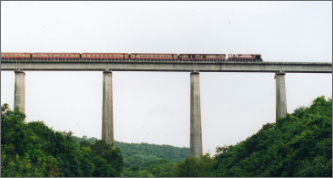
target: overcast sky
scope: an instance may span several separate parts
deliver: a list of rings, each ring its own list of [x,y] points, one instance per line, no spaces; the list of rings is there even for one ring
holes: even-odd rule
[[[157,53],[211,53],[215,54],[250,53],[260,53],[264,61],[321,62],[332,62],[332,1],[327,2],[1,2],[1,52],[66,52]],[[114,128],[115,140],[124,142],[166,144],[182,147],[189,147],[190,127],[190,72],[113,72],[114,116]],[[275,122],[275,86],[274,73],[215,73],[200,72],[203,151],[214,154],[217,146],[234,144],[245,139],[258,131],[264,123]],[[41,120],[56,131],[70,130],[77,136],[101,138],[102,110],[102,72],[74,72],[26,71],[26,122]],[[287,109],[289,113],[301,106],[308,106],[314,98],[322,95],[332,97],[332,74],[296,74],[286,73]],[[14,97],[14,71],[1,71],[1,104],[8,103],[12,109]]]

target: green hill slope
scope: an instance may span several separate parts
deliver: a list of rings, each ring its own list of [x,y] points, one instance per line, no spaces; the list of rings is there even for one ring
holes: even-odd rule
[[[160,145],[144,143],[128,143],[115,141],[115,147],[119,147],[121,151],[124,158],[124,165],[125,167],[129,167],[132,165],[137,164],[141,166],[141,167],[145,167],[149,162],[153,161],[157,161],[164,158],[165,159],[169,160],[171,162],[176,163],[184,159],[189,156],[189,148],[183,147],[183,148],[171,146],[169,145]],[[94,138],[88,138],[84,136],[84,137],[80,138],[73,136],[73,139],[79,144],[81,140],[85,140],[91,143],[92,144],[94,143],[96,139]]]
[[[52,130],[42,122],[30,122],[26,124],[22,122],[26,116],[19,111],[19,107],[15,107],[14,112],[10,110],[8,105],[4,104],[1,108],[1,177],[62,177],[109,177],[120,176],[123,168],[123,159],[119,148],[113,148],[103,140],[97,140],[94,144],[84,143],[79,146],[73,139],[70,132],[66,134]]]
[[[228,146],[217,149],[217,154],[214,159],[218,162],[212,167],[211,171],[215,173],[215,176],[243,176],[247,177],[258,176],[300,176],[304,177],[311,176],[315,176],[332,177],[332,99],[327,100],[323,97],[316,98],[310,107],[302,107],[295,110],[293,114],[289,114],[284,118],[278,119],[276,123],[271,123],[264,125],[260,131],[243,141],[234,146]]]

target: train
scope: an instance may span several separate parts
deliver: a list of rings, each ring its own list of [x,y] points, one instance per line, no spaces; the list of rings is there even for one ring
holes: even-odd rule
[[[67,53],[49,53],[41,52],[35,53],[21,52],[17,53],[9,52],[2,52],[1,55],[1,59],[14,60],[96,60],[115,61],[119,60],[138,61],[148,61],[146,60],[155,61],[208,61],[245,62],[263,62],[260,54],[228,54],[228,58],[226,58],[226,54],[186,54],[166,53]]]

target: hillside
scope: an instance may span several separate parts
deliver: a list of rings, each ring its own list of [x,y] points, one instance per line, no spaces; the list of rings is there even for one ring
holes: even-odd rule
[[[244,177],[262,176],[277,177],[275,176],[306,177],[311,177],[315,176],[326,177],[332,177],[332,99],[327,100],[323,97],[318,97],[310,107],[301,107],[295,110],[293,114],[289,114],[284,118],[278,119],[276,123],[269,123],[263,126],[260,131],[236,145],[219,148],[216,157],[214,158],[217,162],[211,170],[217,176],[231,176],[246,176]]]
[[[112,176],[135,177],[145,177],[150,176],[163,177],[167,176],[186,177],[207,177],[211,176],[220,177],[257,177],[261,176],[276,177],[332,177],[332,99],[327,100],[323,97],[317,97],[309,107],[300,107],[284,118],[279,118],[276,123],[265,124],[258,132],[237,144],[218,148],[215,156],[204,155],[199,158],[189,157],[189,148],[180,148],[167,145],[158,145],[143,143],[138,144],[130,143],[115,142],[115,148],[103,141],[85,137],[81,138],[75,137],[68,133],[57,132],[49,128],[42,122],[31,122],[26,124],[22,122],[25,116],[17,107],[12,112],[6,103],[1,108],[1,177],[52,177],[56,176],[75,177],[108,177]]]
[[[129,167],[132,165],[137,164],[141,166],[141,167],[145,167],[149,162],[153,161],[157,161],[163,158],[173,163],[176,163],[184,159],[189,156],[189,148],[183,147],[183,148],[171,146],[169,145],[160,145],[144,143],[128,143],[115,141],[115,147],[119,147],[124,158],[124,165],[125,167]],[[79,144],[81,140],[85,140],[91,143],[92,144],[95,142],[96,138],[88,138],[84,136],[84,137],[80,138],[73,136],[73,139]]]
[[[35,122],[23,123],[25,115],[19,111],[19,107],[15,107],[14,111],[10,110],[8,105],[4,104],[1,108],[1,177],[85,177],[109,177],[120,176],[123,168],[123,159],[119,148],[113,148],[103,140],[98,140],[93,144],[83,142],[80,146],[73,139],[70,132],[65,134],[60,132],[55,131],[46,126],[43,122]]]

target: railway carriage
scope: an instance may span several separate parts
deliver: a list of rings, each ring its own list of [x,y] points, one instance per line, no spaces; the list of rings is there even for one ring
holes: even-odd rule
[[[226,57],[226,55],[224,54],[179,54],[179,59],[182,61],[225,61]]]
[[[81,59],[86,60],[129,60],[129,54],[127,53],[82,53],[81,55]]]
[[[1,59],[30,59],[31,57],[31,53],[18,53],[4,52],[6,53],[1,53]]]
[[[79,60],[80,58],[80,53],[32,53],[32,59],[35,60]]]
[[[131,53],[130,57],[132,61],[133,60],[154,60],[152,61],[165,60],[174,61],[178,60],[178,56],[177,54],[165,53]]]
[[[261,54],[228,54],[228,58],[227,61],[238,62],[263,62],[262,57],[261,59]]]

